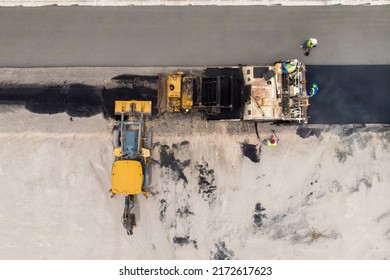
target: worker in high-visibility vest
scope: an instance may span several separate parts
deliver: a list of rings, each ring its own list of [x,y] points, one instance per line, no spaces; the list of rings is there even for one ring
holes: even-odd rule
[[[301,48],[307,49],[311,49],[317,46],[318,44],[318,40],[314,38],[308,38],[301,46]]]
[[[319,89],[317,83],[313,83],[311,89],[310,88],[310,93],[309,97],[311,97],[315,95],[318,91]]]
[[[264,144],[270,147],[276,147],[279,143],[279,138],[275,135],[274,131],[273,134],[268,138],[263,141]]]
[[[282,64],[282,72],[285,73],[292,73],[297,70],[298,60],[296,59],[292,59],[290,60],[284,61]]]
[[[317,39],[313,38],[308,38],[300,47],[304,49],[305,53],[304,52],[305,56],[309,56],[311,50],[317,46],[319,41]]]

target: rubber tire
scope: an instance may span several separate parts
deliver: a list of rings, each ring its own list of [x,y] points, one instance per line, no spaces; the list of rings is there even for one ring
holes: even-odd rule
[[[120,131],[118,130],[114,130],[113,133],[113,143],[115,148],[116,148],[121,146],[120,135]]]
[[[153,137],[152,130],[151,132],[150,130],[146,132],[145,136],[144,147],[150,150],[152,149],[153,144],[152,139],[152,135]]]
[[[150,189],[151,181],[151,165],[149,164],[145,164],[143,167],[144,178],[143,179],[142,191],[148,191]]]

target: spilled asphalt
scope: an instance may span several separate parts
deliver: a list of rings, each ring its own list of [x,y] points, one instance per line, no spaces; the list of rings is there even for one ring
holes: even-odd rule
[[[157,113],[156,105],[157,103],[157,90],[158,76],[144,76],[124,75],[113,78],[110,87],[100,86],[92,86],[81,84],[68,84],[66,83],[54,85],[22,84],[0,84],[0,104],[13,105],[24,105],[26,109],[34,113],[47,114],[67,113],[70,117],[90,117],[102,113],[107,117],[114,118],[114,108],[115,100],[147,100],[152,101],[153,114]]]
[[[366,124],[375,123],[390,124],[390,97],[389,93],[390,85],[390,65],[361,65],[339,66],[307,65],[307,80],[309,85],[314,82],[318,83],[319,90],[317,94],[310,99],[309,116],[309,123],[314,124]]]
[[[257,163],[261,161],[260,160],[261,147],[258,148],[257,145],[244,142],[245,143],[241,143],[241,148],[244,156],[248,158],[253,162]]]

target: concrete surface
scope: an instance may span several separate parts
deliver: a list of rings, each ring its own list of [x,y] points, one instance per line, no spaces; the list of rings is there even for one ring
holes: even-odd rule
[[[303,59],[306,64],[322,65],[365,64],[390,64],[390,37],[388,36],[390,28],[390,6],[374,7],[345,7],[341,6],[315,7],[256,7],[64,7],[20,8],[0,8],[0,48],[2,52],[0,59],[0,67],[106,66],[194,66],[215,65],[260,64],[291,58]],[[308,58],[304,56],[299,46],[305,38],[313,35],[319,39],[319,45]]]
[[[390,3],[390,0],[373,0],[369,1],[361,0],[213,0],[209,1],[203,0],[80,0],[76,1],[72,0],[15,0],[0,0],[0,6],[45,6],[50,5],[67,6],[71,5],[90,6],[126,6],[130,5],[143,6],[158,6],[156,5],[173,6],[200,5],[218,5],[222,6],[233,5],[237,5],[241,6],[248,5],[282,5],[286,6],[325,5],[385,5]]]

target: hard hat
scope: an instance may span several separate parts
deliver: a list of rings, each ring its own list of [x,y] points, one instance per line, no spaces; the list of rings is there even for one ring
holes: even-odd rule
[[[313,83],[312,86],[313,88],[317,88],[317,86],[318,88],[317,83]]]
[[[271,140],[271,144],[274,144],[275,143],[275,139],[273,137]]]
[[[313,38],[311,40],[312,44],[316,45],[318,43],[317,39]]]

